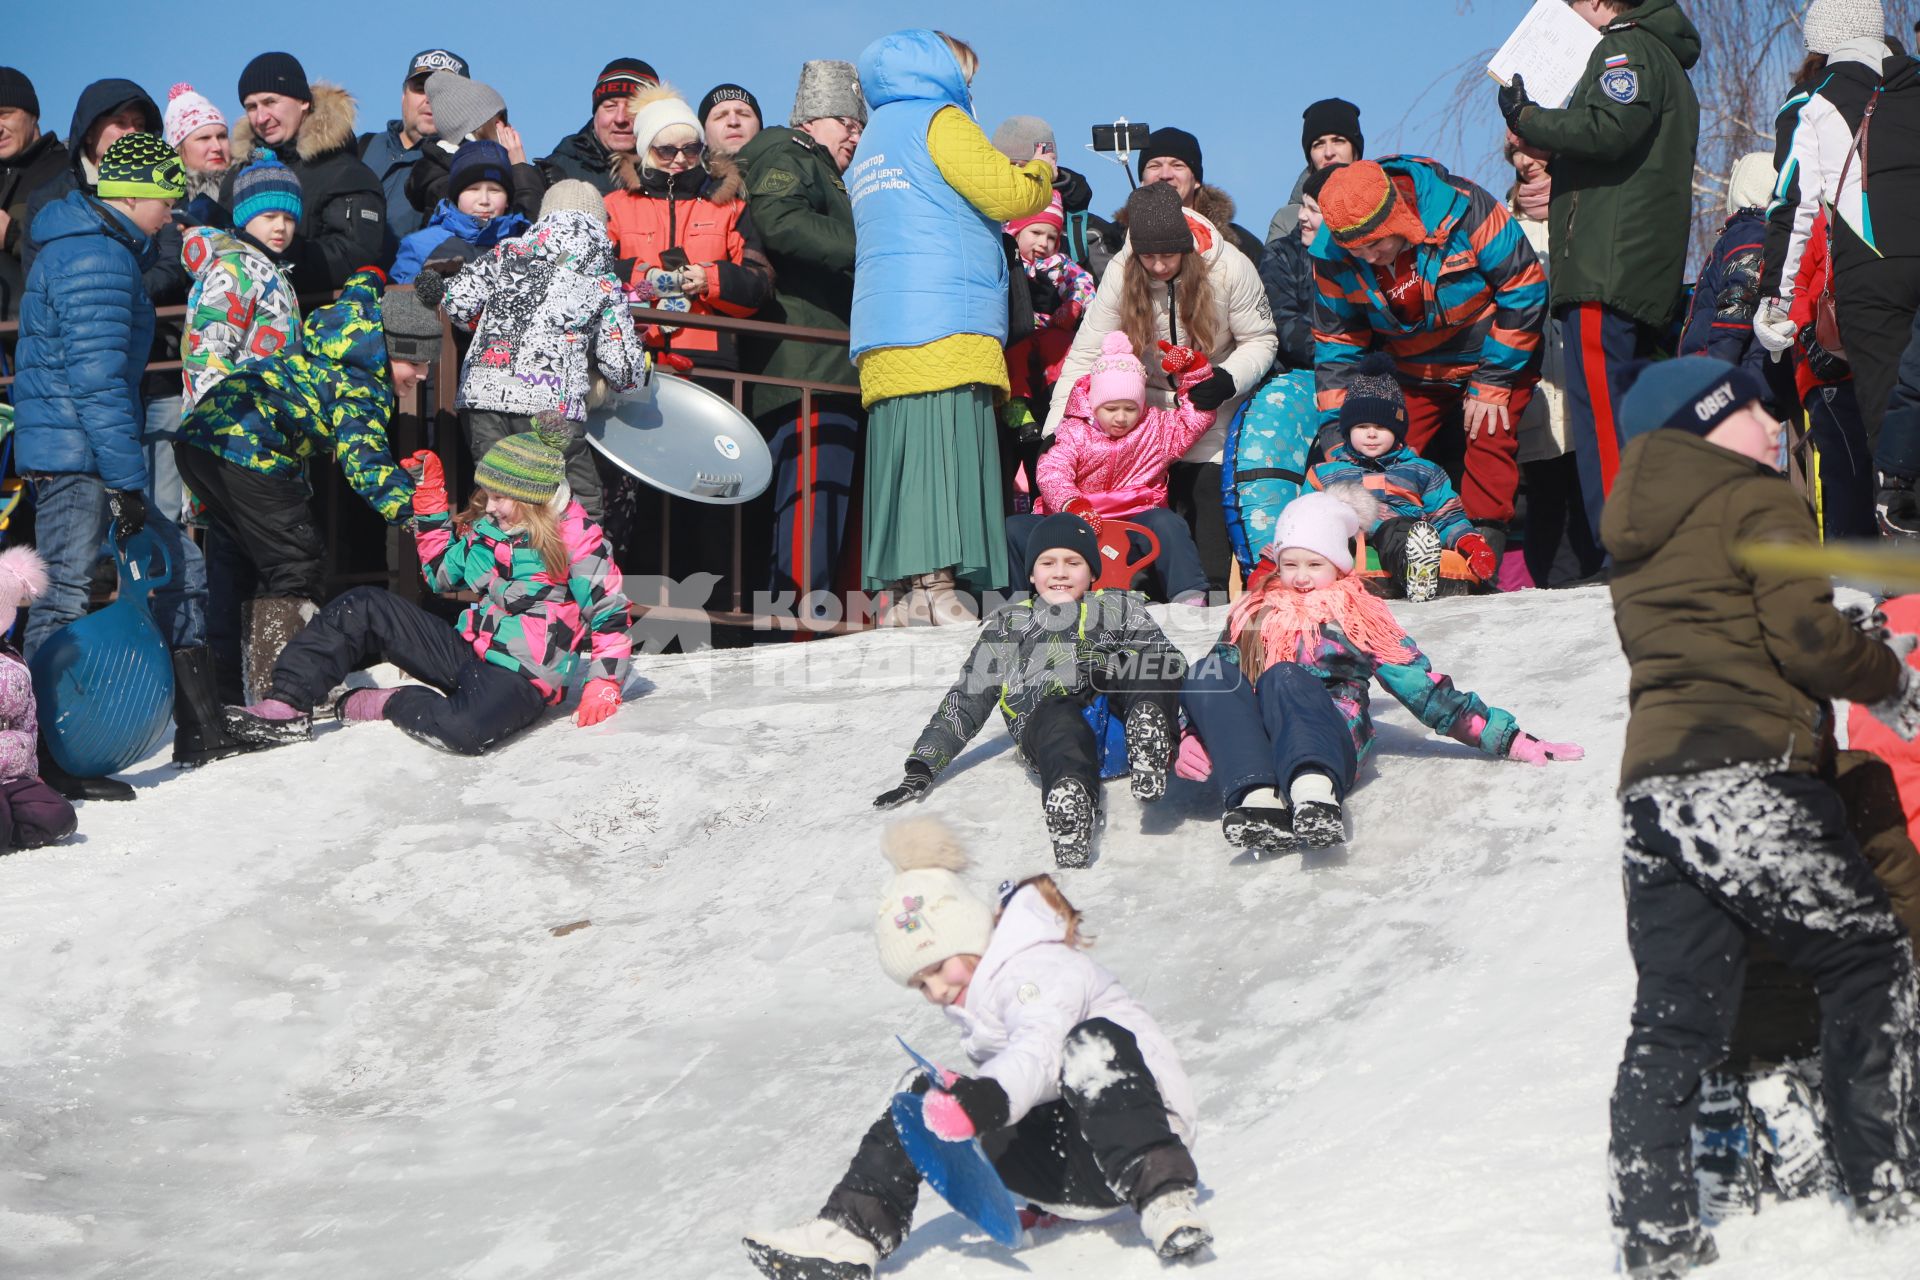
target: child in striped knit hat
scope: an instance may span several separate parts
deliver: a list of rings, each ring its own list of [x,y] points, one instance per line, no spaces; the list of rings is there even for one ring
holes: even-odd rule
[[[563,451],[571,435],[559,415],[545,415],[534,431],[511,435],[493,446],[476,466],[476,488],[464,512],[452,517],[441,462],[431,451],[417,451],[404,464],[416,478],[411,518],[427,587],[438,593],[473,591],[479,596],[453,627],[383,587],[359,587],[333,600],[286,646],[274,668],[271,695],[257,704],[228,709],[229,730],[255,747],[277,746],[311,737],[313,707],[350,673],[381,654],[421,684],[352,690],[335,707],[336,718],[351,722],[387,720],[415,738],[460,754],[479,755],[534,722],[546,706],[559,704],[571,684],[585,681],[575,717],[581,728],[599,724],[617,711],[631,652],[630,610],[610,545],[567,488]]]

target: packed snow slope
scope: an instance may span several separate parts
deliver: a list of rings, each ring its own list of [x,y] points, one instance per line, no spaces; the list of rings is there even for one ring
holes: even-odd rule
[[[973,637],[950,629],[638,661],[628,707],[591,732],[557,716],[477,762],[437,754],[384,725],[323,729],[315,742],[178,775],[159,760],[137,774],[138,802],[84,807],[78,842],[0,858],[0,1273],[8,1277],[749,1277],[740,1233],[814,1212],[906,1064],[893,1035],[951,1064],[960,1054],[943,1018],[881,975],[868,930],[884,875],[873,809]],[[1151,809],[1111,787],[1097,864],[1062,878],[1098,935],[1096,953],[1153,1011],[1183,1051],[1201,1101],[1199,1163],[1218,1248],[1198,1273],[1222,1277],[1603,1277],[1614,1266],[1605,1212],[1607,1098],[1631,1003],[1613,796],[1627,689],[1604,591],[1441,602],[1400,612],[1439,668],[1513,712],[1529,731],[1586,745],[1586,763],[1541,769],[1483,759],[1383,706],[1380,751],[1350,808],[1352,842],[1331,855],[1254,864],[1224,846],[1211,793],[1185,781]],[[1162,1276],[1131,1215],[1042,1233],[1019,1253],[1004,1252],[926,1193],[918,1229],[885,1273],[922,1280]],[[1722,1280],[1920,1275],[1920,1239],[1870,1240],[1828,1203],[1781,1206],[1720,1229]],[[925,802],[971,841],[981,887],[1050,867],[1036,794],[995,724]],[[1219,612],[1185,616],[1182,647],[1202,651]]]

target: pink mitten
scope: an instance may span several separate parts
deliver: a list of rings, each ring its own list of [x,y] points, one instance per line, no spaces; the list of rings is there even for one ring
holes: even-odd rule
[[[1508,750],[1508,758],[1537,766],[1544,766],[1550,762],[1578,761],[1584,758],[1584,750],[1576,744],[1547,742],[1522,733],[1515,737]]]
[[[943,1140],[953,1142],[970,1140],[977,1133],[974,1124],[957,1098],[949,1092],[930,1091],[923,1100],[923,1116],[928,1129]]]
[[[1207,781],[1211,774],[1211,760],[1204,746],[1196,735],[1189,730],[1182,732],[1175,764],[1176,776],[1192,781]]]

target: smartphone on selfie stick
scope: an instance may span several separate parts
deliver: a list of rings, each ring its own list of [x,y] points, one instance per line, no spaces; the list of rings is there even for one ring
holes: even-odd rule
[[[1092,126],[1092,140],[1089,149],[1097,153],[1107,154],[1126,171],[1130,187],[1137,185],[1133,174],[1131,159],[1133,152],[1145,149],[1152,129],[1147,123],[1131,123],[1123,117],[1110,124],[1099,124]]]

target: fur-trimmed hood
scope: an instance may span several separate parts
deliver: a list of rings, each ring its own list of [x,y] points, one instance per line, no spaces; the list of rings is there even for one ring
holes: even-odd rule
[[[709,153],[703,166],[676,176],[676,194],[694,196],[718,206],[731,205],[744,199],[744,179],[733,156]],[[662,171],[642,168],[637,153],[621,153],[614,157],[613,172],[618,190],[642,196],[665,196],[667,175]]]
[[[295,153],[301,161],[309,163],[332,153],[356,146],[357,107],[355,99],[344,88],[325,81],[314,81],[312,85],[312,109],[295,136]],[[242,167],[251,161],[256,146],[250,119],[243,114],[230,126],[235,169]]]
[[[1225,228],[1232,223],[1237,213],[1237,207],[1234,201],[1223,189],[1202,182],[1197,187],[1187,208],[1203,217],[1217,228]],[[1111,220],[1115,225],[1124,228],[1128,225],[1126,210],[1124,206],[1113,214]]]

